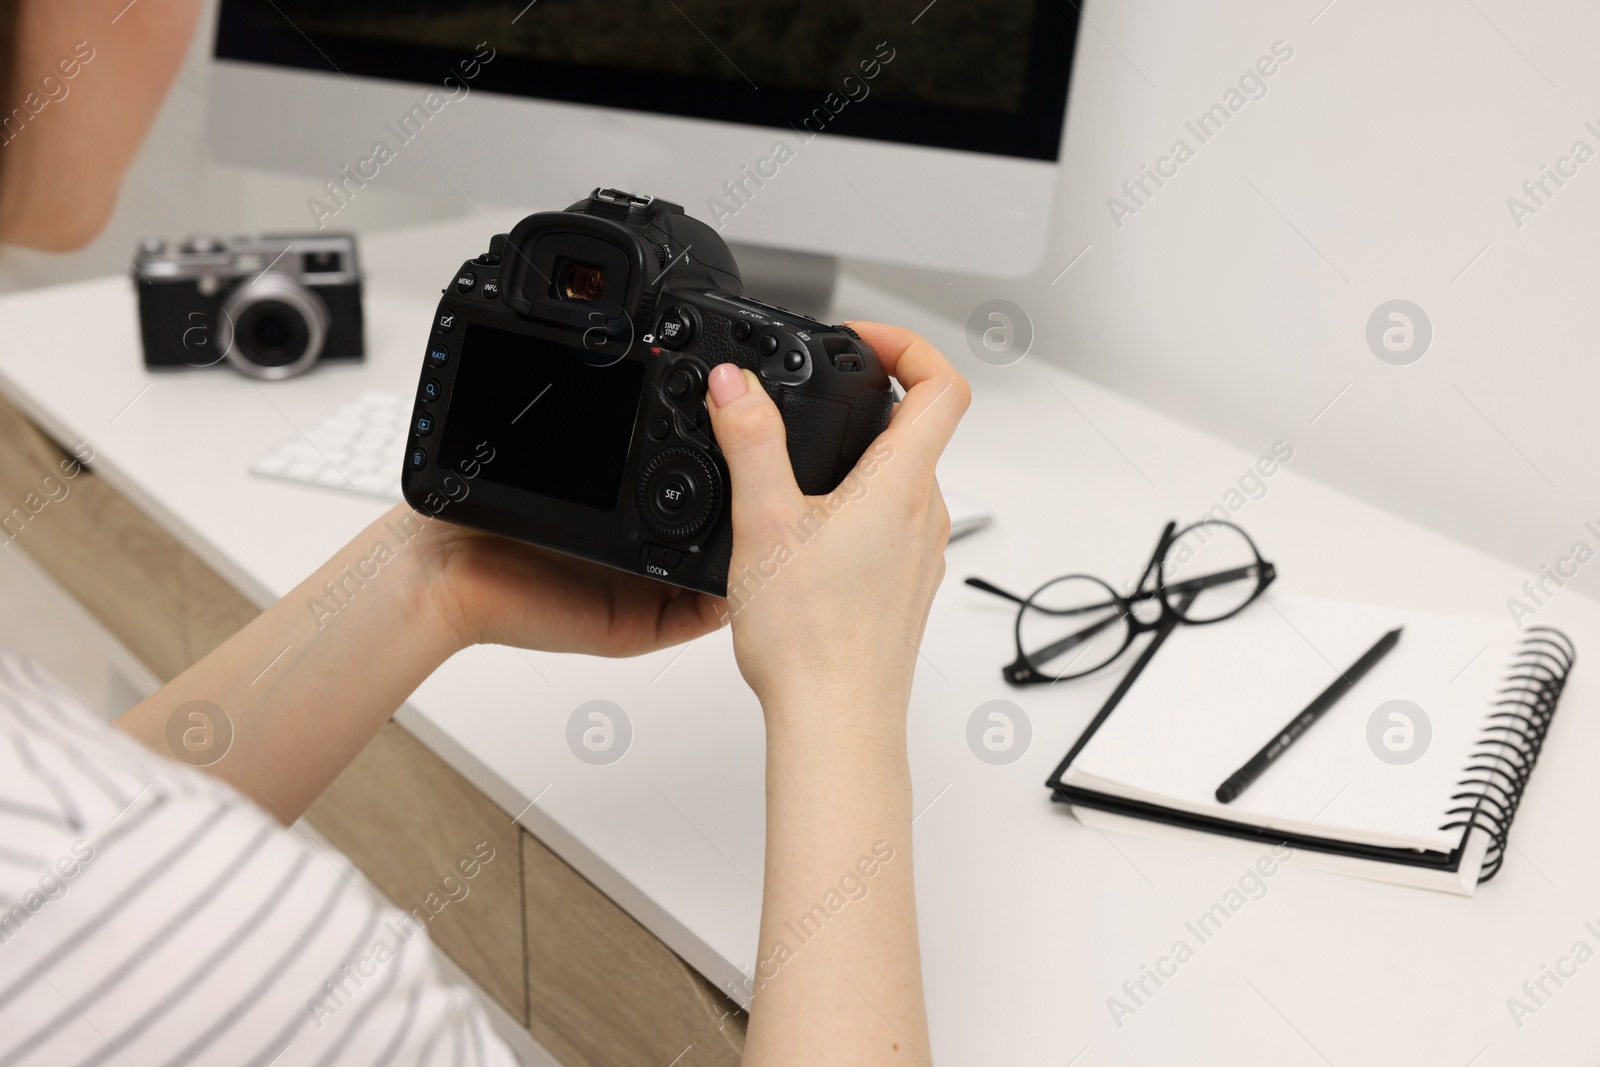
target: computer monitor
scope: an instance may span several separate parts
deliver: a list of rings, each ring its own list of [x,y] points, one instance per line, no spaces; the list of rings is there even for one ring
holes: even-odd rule
[[[571,0],[220,0],[207,137],[215,153],[226,161],[308,174],[307,223],[327,228],[374,183],[530,210],[562,208],[600,185],[676,200],[732,242],[1006,277],[1029,274],[1043,255],[1057,179],[1078,18],[1077,5],[1059,0],[613,0],[600,4]]]

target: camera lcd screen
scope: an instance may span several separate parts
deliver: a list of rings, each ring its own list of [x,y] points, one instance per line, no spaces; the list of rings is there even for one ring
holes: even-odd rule
[[[471,323],[466,329],[439,457],[440,465],[452,471],[468,472],[477,461],[480,479],[606,512],[615,511],[645,377],[644,365],[628,359],[604,368],[585,363],[583,349]]]

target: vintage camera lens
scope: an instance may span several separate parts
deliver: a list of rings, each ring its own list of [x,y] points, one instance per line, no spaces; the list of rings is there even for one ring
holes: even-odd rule
[[[323,300],[289,275],[269,271],[233,290],[221,308],[218,342],[230,364],[245,374],[262,379],[281,379],[306,371],[320,354],[331,322]]]
[[[294,358],[294,344],[298,340],[303,348],[305,330],[303,322],[287,307],[273,301],[252,306],[249,313],[250,320],[245,331],[248,348],[259,363],[282,363]]]
[[[603,268],[573,261],[569,261],[562,270],[558,279],[558,288],[563,300],[592,303],[600,299],[604,292],[606,274]]]

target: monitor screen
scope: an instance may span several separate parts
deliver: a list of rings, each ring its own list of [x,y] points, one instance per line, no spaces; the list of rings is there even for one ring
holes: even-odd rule
[[[480,466],[483,480],[607,512],[616,510],[644,380],[644,366],[634,359],[599,368],[584,361],[585,350],[477,324],[467,325],[438,459],[441,467],[455,471],[483,456],[480,442],[493,449],[492,458]]]
[[[218,58],[435,85],[486,46],[493,59],[479,66],[471,88],[534,98],[844,136],[1056,162],[1079,17],[1076,5],[1053,0],[935,0],[918,11],[920,0],[810,0],[803,4],[770,0],[626,0],[602,5],[574,0],[340,0],[222,0],[216,44]]]

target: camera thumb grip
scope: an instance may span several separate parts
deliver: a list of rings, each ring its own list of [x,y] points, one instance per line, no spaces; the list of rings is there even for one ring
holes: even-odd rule
[[[787,510],[803,498],[795,479],[786,444],[786,429],[777,407],[753,373],[724,362],[713,368],[708,381],[708,406],[713,431],[730,471],[732,510],[736,526],[775,505]]]

